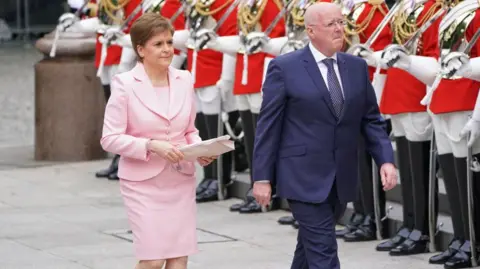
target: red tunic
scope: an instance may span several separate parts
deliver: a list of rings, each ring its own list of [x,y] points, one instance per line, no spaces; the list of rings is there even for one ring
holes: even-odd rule
[[[435,114],[463,111],[470,111],[474,109],[478,93],[480,86],[480,82],[464,78],[454,80],[450,79],[443,79],[434,93],[429,108]],[[466,30],[465,36],[467,40],[470,40],[480,26],[480,9],[477,9],[476,14],[474,18]],[[471,58],[478,57],[480,53],[480,41],[477,41],[475,45],[472,49],[470,55]]]
[[[179,0],[166,0],[160,11],[160,13],[163,17],[168,18],[170,19],[177,11],[177,10],[181,8],[182,4]],[[184,12],[182,12],[172,24],[176,31],[185,29],[185,19]],[[177,55],[181,54],[179,50],[175,49],[174,51],[176,55]]]
[[[197,52],[195,75],[195,83],[194,88],[200,88],[215,85],[220,79],[222,71],[223,53],[209,49],[205,49]],[[217,36],[229,36],[236,35],[237,27],[237,9],[235,8],[219,28],[217,32]],[[193,49],[188,48],[187,57],[187,69],[192,72],[193,56]],[[212,15],[213,19],[217,22],[225,13],[230,5],[228,5],[216,13]],[[215,0],[211,6],[210,10],[214,10],[225,4],[228,0]]]
[[[103,66],[119,65],[122,52],[122,47],[116,45],[112,45],[107,47],[107,55]],[[135,10],[137,6],[141,4],[142,0],[130,0],[128,4],[124,8],[125,15],[125,19],[130,16],[131,13]],[[100,34],[97,34],[96,50],[95,57],[95,67],[98,68],[100,63],[102,44],[98,40]],[[140,11],[129,23],[125,29],[124,33],[128,34],[131,26],[136,19],[142,15],[142,11]]]
[[[261,52],[259,52],[248,56],[248,77],[246,86],[242,84],[242,79],[244,66],[243,55],[242,53],[237,53],[236,62],[234,88],[233,93],[236,95],[260,93],[262,84],[263,76],[264,61],[266,56],[274,58],[274,56]],[[280,10],[274,0],[264,0],[268,1],[262,14],[259,23],[262,31],[265,31],[277,15]],[[275,38],[285,36],[285,22],[282,18],[276,25],[269,35],[270,38]]]
[[[360,43],[363,45],[374,32],[385,16],[381,11],[382,10],[377,9],[373,14],[372,18],[370,22],[364,31],[359,35]],[[383,50],[386,46],[390,44],[392,39],[392,35],[390,25],[384,26],[384,28],[372,45],[371,46],[372,51],[378,51]],[[371,11],[375,7],[371,4],[365,1],[365,7],[362,12],[359,16],[356,22],[358,24],[362,24],[365,19],[369,16]],[[370,80],[372,81],[376,68],[373,67],[369,67]],[[389,9],[385,3],[382,3],[381,8],[387,14]],[[382,69],[381,73],[385,75],[386,71]]]
[[[387,76],[380,104],[380,110],[382,114],[393,115],[403,113],[422,112],[426,112],[426,106],[419,104],[426,93],[426,85],[404,70],[395,68],[391,68],[387,70]],[[438,59],[440,51],[439,47],[438,38],[439,26],[442,19],[442,15],[422,34],[420,41],[421,46],[418,47],[416,55],[430,57]],[[418,21],[422,20],[435,2],[435,0],[429,0],[424,4],[424,8],[417,19]]]

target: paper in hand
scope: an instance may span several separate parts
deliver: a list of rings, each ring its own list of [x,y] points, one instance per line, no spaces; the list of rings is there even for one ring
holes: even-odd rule
[[[178,149],[184,154],[184,159],[192,161],[199,157],[203,157],[203,156],[207,157],[218,156],[227,152],[229,152],[235,149],[234,142],[230,140],[230,136],[227,135],[203,141],[194,144],[183,146]]]

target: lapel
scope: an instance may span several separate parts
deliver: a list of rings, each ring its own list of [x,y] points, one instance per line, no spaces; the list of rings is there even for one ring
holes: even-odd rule
[[[330,94],[326,85],[324,81],[318,66],[308,45],[303,48],[303,56],[304,66],[317,88],[319,90],[322,92],[322,98],[326,104],[332,114],[332,116],[336,118],[335,112],[330,98]]]
[[[337,53],[337,60],[339,71],[341,78],[341,82],[343,90],[344,96],[344,103],[342,111],[340,116],[339,121],[341,121],[346,113],[349,106],[351,91],[349,76],[349,72],[347,62],[346,64],[345,54],[341,53]]]
[[[144,106],[153,112],[162,117],[169,120],[176,116],[179,112],[183,104],[185,97],[185,89],[182,89],[182,83],[181,78],[176,69],[172,67],[169,67],[168,76],[170,90],[169,95],[170,96],[169,100],[160,100],[150,80],[147,75],[143,64],[139,62],[132,70],[134,79],[137,84],[132,87],[134,93]],[[167,113],[167,109],[161,109],[168,105],[168,115]]]

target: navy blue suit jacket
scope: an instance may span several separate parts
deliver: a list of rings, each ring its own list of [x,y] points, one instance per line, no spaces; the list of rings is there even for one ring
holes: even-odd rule
[[[357,150],[360,134],[364,136],[368,150],[379,167],[385,163],[394,163],[393,150],[385,128],[385,121],[380,115],[374,90],[370,81],[366,62],[361,58],[342,53],[336,53],[345,99],[342,115],[337,119],[334,113],[329,91],[324,81],[310,48],[307,46],[303,49],[276,57],[269,64],[263,88],[263,101],[257,125],[253,158],[253,181],[267,180],[276,185],[278,196],[303,202],[318,203],[324,202],[329,195],[335,180],[339,202],[345,204],[356,199],[358,178],[357,165]]]

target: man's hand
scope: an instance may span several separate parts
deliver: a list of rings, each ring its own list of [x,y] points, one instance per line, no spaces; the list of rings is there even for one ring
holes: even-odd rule
[[[397,171],[394,165],[390,163],[386,163],[381,166],[380,172],[382,183],[383,186],[385,191],[391,190],[392,189],[396,186],[397,182]]]
[[[255,182],[253,188],[253,195],[257,201],[260,205],[265,206],[269,205],[271,198],[271,187],[270,182]]]

